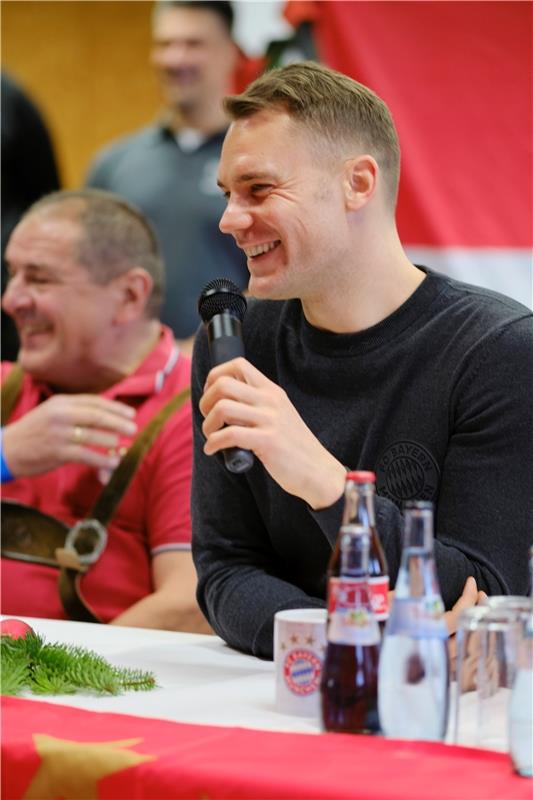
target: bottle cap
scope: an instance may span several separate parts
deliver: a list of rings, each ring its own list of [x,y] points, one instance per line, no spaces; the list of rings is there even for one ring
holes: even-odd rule
[[[376,479],[376,474],[372,471],[368,471],[358,470],[356,471],[348,471],[346,475],[346,480],[351,480],[357,483],[375,483]]]

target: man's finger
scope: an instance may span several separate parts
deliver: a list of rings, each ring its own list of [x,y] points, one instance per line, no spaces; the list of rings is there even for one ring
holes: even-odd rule
[[[253,406],[259,405],[262,401],[262,394],[258,392],[256,387],[229,376],[222,376],[206,389],[199,402],[199,410],[205,418],[217,403],[223,399],[227,399],[234,400],[246,405]]]
[[[75,406],[85,406],[113,414],[132,419],[136,416],[136,409],[124,403],[95,395],[85,394],[68,396],[69,401]]]
[[[92,430],[105,431],[109,431],[126,436],[134,436],[137,432],[137,424],[131,419],[111,412],[107,409],[98,409],[85,406],[77,409],[71,409],[69,417],[69,424],[72,430],[71,438],[79,443],[88,441],[90,435]],[[79,430],[81,427],[81,436]]]
[[[477,585],[474,577],[470,576],[466,582],[461,595],[454,605],[452,610],[458,612],[458,613],[464,609],[471,607],[477,603],[478,599],[478,594]]]
[[[119,437],[116,433],[112,433],[104,430],[88,427],[75,426],[71,441],[75,444],[106,449],[117,448],[119,441]]]
[[[204,392],[217,380],[223,376],[229,376],[255,387],[259,387],[268,385],[272,382],[267,378],[245,358],[239,357],[212,368],[208,374],[204,388]]]
[[[80,464],[98,469],[113,470],[117,467],[121,460],[119,455],[115,453],[111,454],[107,452],[103,452],[80,446],[73,446],[69,449],[67,461]]]

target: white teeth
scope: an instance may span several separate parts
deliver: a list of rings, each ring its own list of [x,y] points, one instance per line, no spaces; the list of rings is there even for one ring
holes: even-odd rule
[[[280,242],[276,241],[271,242],[258,245],[248,248],[244,248],[244,251],[247,257],[254,257],[261,254],[265,253],[273,249]]]
[[[24,326],[19,329],[20,334],[27,336],[29,336],[47,332],[50,328],[47,326]]]

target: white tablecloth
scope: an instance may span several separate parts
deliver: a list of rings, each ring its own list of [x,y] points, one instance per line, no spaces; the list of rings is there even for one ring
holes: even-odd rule
[[[274,703],[274,663],[242,654],[228,647],[219,637],[166,631],[33,618],[22,618],[49,643],[59,642],[84,646],[96,652],[117,666],[153,671],[158,684],[158,689],[145,692],[130,692],[117,696],[93,696],[86,694],[48,696],[29,695],[32,699],[69,705],[90,710],[114,712],[191,723],[296,732],[318,733],[321,729],[318,720],[282,715],[276,711]]]
[[[49,643],[57,642],[84,646],[96,652],[117,666],[146,670],[154,673],[159,688],[145,692],[127,692],[117,697],[85,694],[47,696],[29,695],[32,699],[58,703],[91,710],[129,714],[181,722],[316,734],[321,731],[320,720],[280,714],[275,707],[274,664],[236,651],[229,647],[217,636],[33,618],[22,618]],[[462,716],[462,744],[475,745],[475,708],[473,695],[466,702],[465,712]],[[454,722],[454,686],[452,686],[447,742],[453,742]],[[507,749],[500,743],[491,746],[495,749]],[[505,716],[503,705],[500,713]]]

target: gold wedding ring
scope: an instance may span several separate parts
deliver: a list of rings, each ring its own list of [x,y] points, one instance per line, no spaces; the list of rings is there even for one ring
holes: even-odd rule
[[[77,425],[74,427],[72,439],[75,444],[81,444],[85,439],[85,433],[84,429],[80,426]]]

